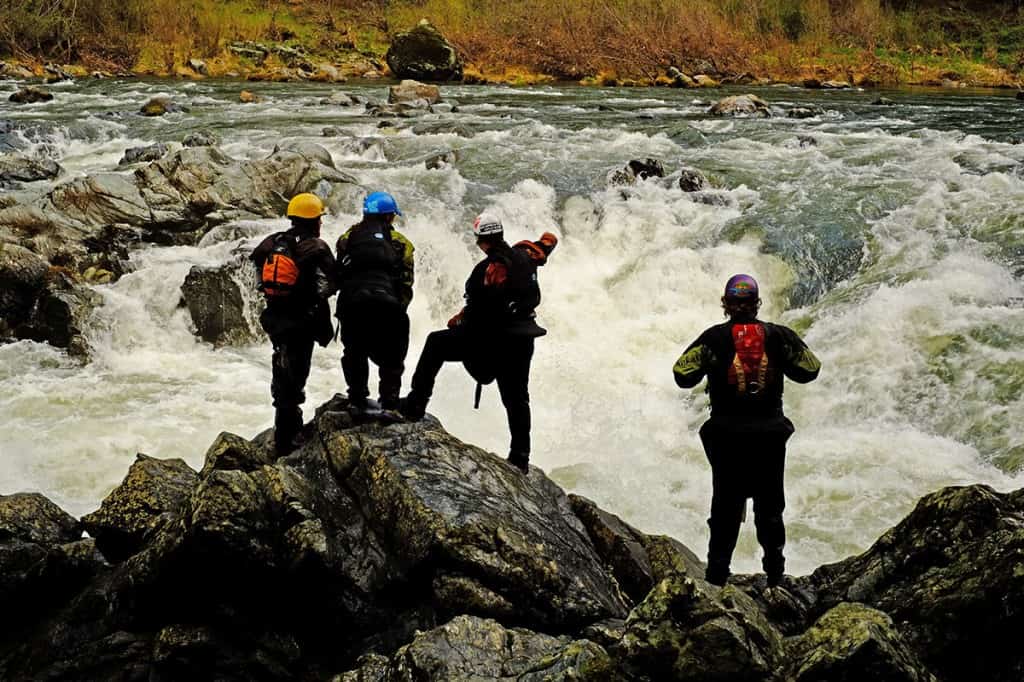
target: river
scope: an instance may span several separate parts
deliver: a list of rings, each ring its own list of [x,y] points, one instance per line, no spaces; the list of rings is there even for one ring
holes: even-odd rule
[[[178,143],[192,130],[212,129],[232,157],[260,158],[284,138],[318,142],[366,187],[391,191],[406,214],[397,226],[416,244],[417,272],[407,379],[427,335],[460,308],[463,281],[478,256],[469,233],[472,218],[485,208],[499,214],[513,240],[554,230],[563,241],[540,274],[544,298],[538,317],[550,334],[538,341],[531,380],[534,462],[570,491],[587,496],[647,532],[666,533],[704,554],[711,477],[696,432],[708,410],[704,392],[678,390],[670,373],[676,357],[703,329],[722,320],[718,298],[729,275],[747,271],[761,282],[764,318],[797,328],[824,363],[820,379],[810,385],[787,385],[786,410],[798,429],[789,446],[787,489],[790,570],[796,574],[863,550],[910,510],[921,495],[946,485],[983,482],[1004,490],[1024,486],[1024,106],[1005,93],[919,90],[886,92],[896,107],[871,106],[876,92],[760,88],[755,91],[781,111],[798,105],[822,108],[812,119],[714,119],[705,114],[709,102],[735,90],[444,87],[459,112],[429,115],[382,128],[360,108],[321,106],[319,100],[337,90],[384,99],[383,85],[254,84],[163,81],[89,81],[53,86],[54,102],[17,107],[5,101],[17,84],[0,81],[0,118],[37,121],[28,150],[59,160],[68,177],[115,169],[125,148],[160,141]],[[84,367],[54,348],[29,342],[0,346],[0,493],[39,490],[78,516],[92,510],[122,477],[136,452],[182,458],[198,469],[206,448],[222,429],[250,437],[271,424],[269,342],[217,349],[194,338],[178,290],[191,265],[220,263],[232,250],[286,224],[270,219],[216,229],[197,247],[150,247],[132,253],[130,274],[97,290],[104,299],[88,331],[93,360]],[[487,388],[479,411],[472,410],[473,383],[457,365],[442,371],[430,410],[456,436],[504,455],[508,432],[496,388]],[[673,178],[608,189],[605,176],[628,159],[660,158],[670,174],[685,166],[702,170],[714,188],[697,197],[679,190]],[[343,389],[337,344],[316,351],[306,411]],[[159,118],[104,114],[133,111],[160,92],[191,109]],[[751,523],[742,531],[734,568],[750,571],[760,566]],[[329,244],[358,217],[356,201],[324,222]],[[452,166],[427,171],[424,158],[453,149],[459,158]],[[243,86],[264,98],[258,105],[237,103]],[[322,137],[325,125],[341,128],[342,136]]]

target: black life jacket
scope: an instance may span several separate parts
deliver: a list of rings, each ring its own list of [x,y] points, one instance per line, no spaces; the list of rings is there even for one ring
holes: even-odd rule
[[[360,225],[353,228],[348,235],[345,253],[338,265],[340,274],[339,313],[343,306],[365,304],[398,307],[400,303],[395,280],[400,264],[400,256],[393,245],[390,227],[371,225]]]

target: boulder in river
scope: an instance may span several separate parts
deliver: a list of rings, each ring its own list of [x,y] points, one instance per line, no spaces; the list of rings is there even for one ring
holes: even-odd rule
[[[1018,91],[1014,97],[1018,100],[1024,100],[1024,91]]]
[[[244,254],[235,254],[228,263],[220,266],[193,266],[186,277],[181,290],[197,333],[205,341],[220,346],[250,342],[260,334],[254,323],[256,314],[250,307],[249,302],[256,287],[254,267]]]
[[[169,152],[169,146],[165,143],[156,143],[147,146],[127,148],[119,162],[119,166],[155,161],[164,157]]]
[[[635,184],[637,180],[644,180],[654,177],[664,177],[665,173],[664,166],[660,160],[649,158],[642,160],[630,160],[624,168],[609,172],[608,179],[608,185],[630,185]]]
[[[152,117],[162,116],[168,113],[183,112],[184,108],[174,102],[169,97],[163,96],[152,97],[139,111],[143,116]]]
[[[821,110],[815,107],[795,107],[787,110],[786,115],[788,118],[801,119],[813,118],[822,114]]]
[[[709,113],[716,116],[749,116],[766,118],[771,117],[770,107],[768,103],[755,95],[747,94],[746,95],[730,96],[716,102],[709,108]]]
[[[261,101],[261,98],[257,95],[247,90],[242,90],[239,95],[239,102],[245,104],[257,103]]]
[[[31,158],[18,154],[0,154],[0,188],[7,184],[19,182],[30,182],[53,179],[59,176],[63,171],[60,165],[51,159],[39,158]]]
[[[190,133],[183,139],[182,144],[185,147],[214,146],[218,145],[220,141],[214,133],[208,130],[201,130]]]
[[[871,104],[875,106],[894,106],[895,102],[888,98],[881,96],[873,100]]]
[[[441,99],[440,89],[437,85],[426,84],[413,80],[403,80],[397,85],[389,86],[388,104],[406,104],[424,102],[428,105],[439,103]]]
[[[706,188],[707,184],[707,179],[700,171],[690,168],[684,168],[680,170],[679,187],[685,192],[697,192]]]
[[[41,88],[34,86],[26,86],[9,96],[9,101],[19,104],[27,104],[52,101],[54,97],[53,94]]]
[[[425,20],[410,31],[397,33],[394,37],[385,58],[392,73],[398,78],[426,81],[442,81],[461,80],[463,65],[456,50],[433,25]]]

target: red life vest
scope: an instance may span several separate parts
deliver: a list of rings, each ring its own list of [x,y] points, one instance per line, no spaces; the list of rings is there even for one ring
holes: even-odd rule
[[[765,348],[765,326],[759,323],[733,325],[732,331],[735,353],[732,363],[728,370],[728,380],[731,385],[735,385],[738,395],[757,395],[765,386],[769,364]]]

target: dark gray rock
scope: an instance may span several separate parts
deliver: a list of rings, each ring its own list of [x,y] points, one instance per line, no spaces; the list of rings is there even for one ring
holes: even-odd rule
[[[818,593],[818,614],[844,601],[861,602],[885,612],[900,625],[899,630],[909,646],[940,679],[955,680],[983,679],[1002,682],[1019,679],[1024,666],[1024,650],[1017,646],[1018,633],[1024,629],[1024,491],[1003,495],[984,485],[947,488],[923,498],[909,516],[882,536],[865,554],[817,569],[810,578]]]
[[[328,98],[323,98],[318,102],[322,105],[345,107],[355,106],[358,102],[355,98],[343,92],[334,92]]]
[[[61,166],[51,159],[35,159],[16,154],[2,154],[0,158],[0,187],[7,183],[22,182],[30,182],[54,179],[63,172]]]
[[[49,268],[45,285],[38,293],[29,317],[10,330],[16,338],[49,343],[54,346],[67,349],[70,355],[82,357],[87,356],[89,348],[84,334],[89,318],[94,310],[103,301],[97,293],[80,285],[75,277],[62,268]]]
[[[772,116],[769,104],[755,95],[747,94],[736,96],[730,96],[716,102],[710,107],[708,113],[715,116],[744,116],[768,118]]]
[[[819,144],[817,139],[813,136],[807,135],[798,135],[797,138],[798,143],[801,148],[815,147]]]
[[[879,106],[893,106],[896,104],[895,101],[885,97],[879,97],[872,101],[872,105]]]
[[[189,133],[183,140],[181,144],[185,147],[217,146],[220,142],[216,135],[210,131],[204,130]]]
[[[237,254],[227,263],[220,266],[192,266],[181,288],[183,298],[187,306],[197,333],[203,340],[218,346],[248,343],[258,336],[257,327],[253,324],[256,314],[250,307],[249,302],[254,296],[246,296],[246,292],[254,292],[256,287],[255,272],[251,262],[243,254]]]
[[[31,318],[37,300],[46,285],[49,266],[46,261],[31,251],[16,244],[0,243],[0,328],[5,327],[10,333]]]
[[[695,192],[700,191],[706,188],[708,183],[706,178],[699,170],[688,168],[684,168],[680,170],[679,187],[685,192]]]
[[[389,68],[397,78],[427,81],[442,81],[461,80],[463,66],[456,50],[435,27],[425,21],[410,31],[396,33],[385,57]]]
[[[786,114],[788,118],[801,119],[813,118],[822,114],[821,110],[817,108],[805,107],[796,107],[787,110]]]
[[[826,613],[803,635],[787,642],[786,650],[792,672],[787,678],[797,682],[851,682],[868,679],[889,682],[935,682],[935,678],[907,647],[886,614],[861,604],[841,603]]]
[[[139,551],[150,537],[164,525],[173,521],[198,481],[197,474],[181,459],[157,459],[139,453],[123,482],[103,500],[100,509],[82,518],[82,524],[96,542],[97,547],[109,561],[123,561]]]
[[[345,135],[345,131],[339,127],[333,126],[326,126],[321,131],[321,136],[326,137],[337,137]]]
[[[185,108],[177,104],[167,96],[158,96],[152,98],[140,109],[140,113],[144,116],[151,117],[162,116],[168,113],[174,113],[186,111]]]
[[[119,166],[155,161],[165,157],[169,150],[169,146],[164,143],[156,143],[147,146],[128,148],[119,162]]]
[[[1024,100],[1024,91],[1018,91],[1014,97],[1018,100]]]
[[[654,177],[664,177],[665,173],[664,166],[660,160],[648,158],[644,160],[630,160],[624,168],[610,172],[607,179],[609,185],[634,185],[638,179],[643,180]]]
[[[27,104],[52,101],[54,97],[53,94],[41,88],[34,86],[27,86],[14,93],[9,97],[9,101],[19,104]]]

